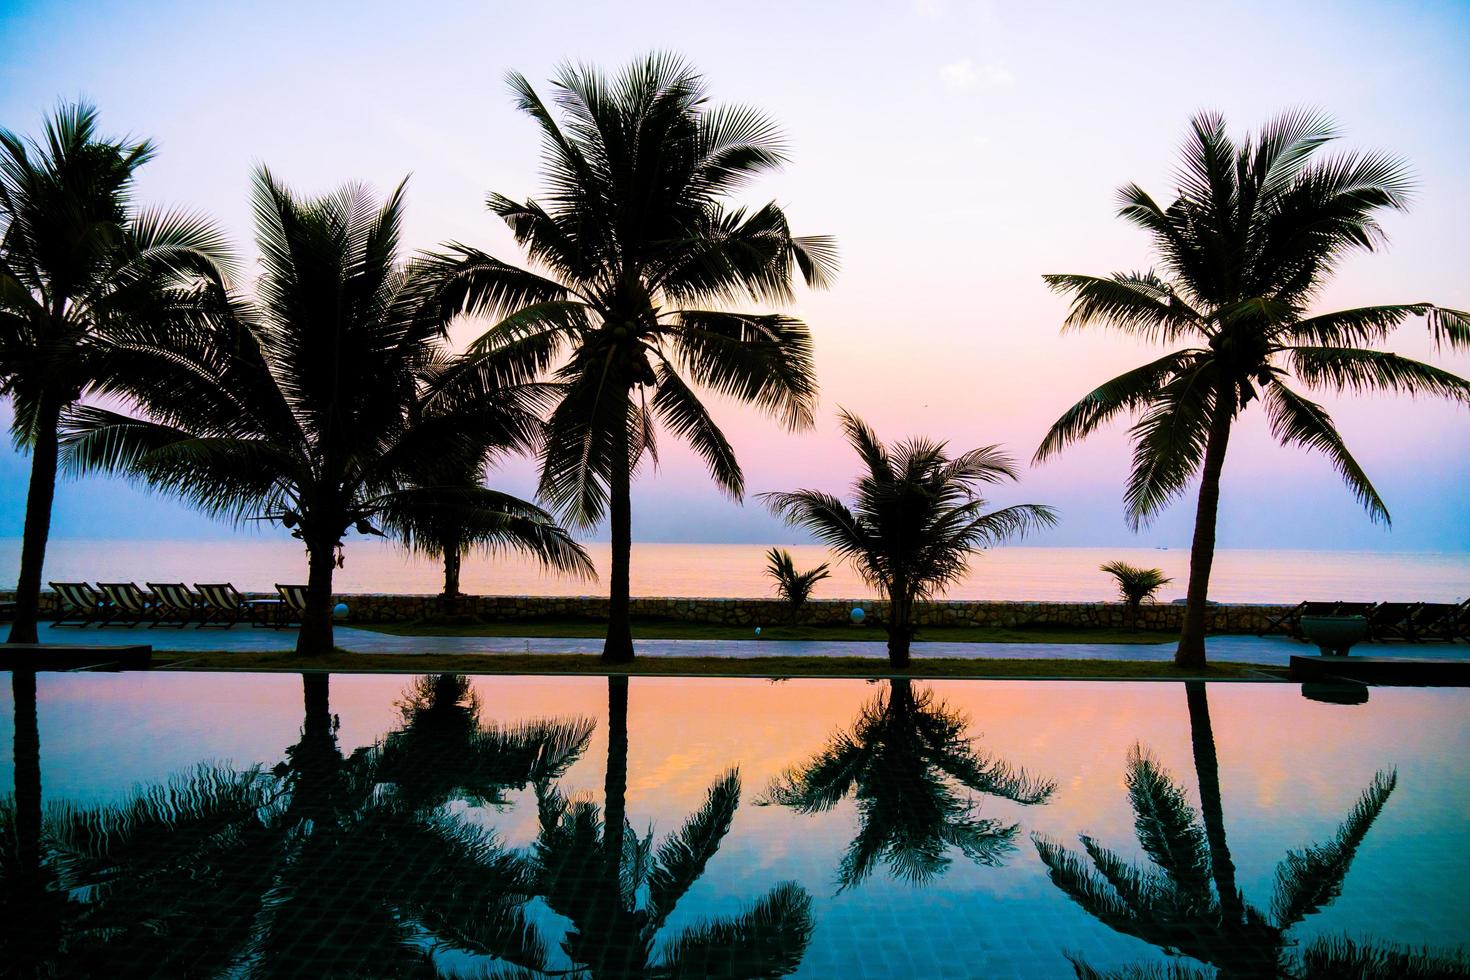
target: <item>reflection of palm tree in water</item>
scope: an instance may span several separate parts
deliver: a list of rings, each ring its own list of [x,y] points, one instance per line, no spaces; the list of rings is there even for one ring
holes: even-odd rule
[[[208,975],[227,967],[231,946],[246,939],[251,901],[257,901],[265,880],[231,864],[232,858],[260,841],[271,802],[269,779],[257,770],[239,772],[205,764],[162,783],[141,787],[118,804],[86,807],[58,801],[42,806],[35,672],[16,671],[12,680],[15,697],[15,796],[0,802],[0,913],[4,920],[0,956],[10,976]]]
[[[860,883],[881,858],[897,877],[915,883],[925,883],[943,873],[952,862],[947,853],[951,847],[979,864],[997,866],[1013,848],[1018,826],[977,816],[975,800],[963,792],[995,796],[1028,805],[1045,803],[1054,791],[1054,784],[978,752],[967,734],[969,722],[961,713],[936,700],[928,688],[915,693],[908,679],[891,679],[887,696],[880,695],[865,705],[852,730],[835,733],[824,750],[804,765],[793,767],[772,783],[760,804],[779,804],[807,814],[827,811],[849,795],[856,796],[860,827],[837,872],[841,889]]]
[[[1237,887],[1224,827],[1217,758],[1204,684],[1187,683],[1194,757],[1199,778],[1202,819],[1189,804],[1182,787],[1139,745],[1129,755],[1126,780],[1138,841],[1153,867],[1133,865],[1085,834],[1080,838],[1085,857],[1037,834],[1032,838],[1053,882],[1086,911],[1111,928],[1153,944],[1171,955],[1185,955],[1213,966],[1221,977],[1329,976],[1365,951],[1350,944],[1316,943],[1299,962],[1287,956],[1289,930],[1336,899],[1357,850],[1396,786],[1397,776],[1392,770],[1378,773],[1330,840],[1288,854],[1277,867],[1275,892],[1268,912],[1250,905]],[[1177,963],[1164,970],[1134,966],[1115,976],[1204,976]],[[1104,977],[1100,972],[1074,958],[1078,977]],[[1388,951],[1379,949],[1369,955],[1406,967]]]
[[[499,803],[507,791],[570,765],[585,747],[591,731],[591,721],[541,722],[506,730],[482,725],[469,682],[457,675],[419,678],[400,705],[405,724],[377,745],[342,757],[328,703],[327,674],[303,674],[306,713],[301,738],[276,771],[291,789],[284,836],[275,856],[276,885],[263,904],[257,953],[264,975],[295,972],[308,963],[313,976],[433,976],[432,951],[451,948],[522,969],[544,969],[546,949],[522,910],[533,892],[525,859],[505,848],[497,835],[449,815],[441,807],[462,787],[471,787],[473,799]]]
[[[527,969],[544,968],[546,950],[521,911],[532,890],[526,860],[504,849],[496,837],[430,808],[412,811],[379,790],[377,751],[363,749],[344,757],[338,748],[326,674],[303,675],[305,714],[300,736],[274,774],[201,766],[166,783],[141,788],[123,803],[88,809],[55,802],[41,814],[34,675],[16,679],[17,796],[0,807],[0,896],[7,922],[0,956],[13,974],[39,976],[212,975],[433,976],[432,949],[456,949]],[[506,751],[553,766],[546,754],[507,734]],[[567,765],[586,742],[585,734],[562,761]]]
[[[393,786],[396,804],[413,811],[428,811],[454,798],[476,806],[504,806],[509,791],[523,789],[528,785],[544,787],[559,776],[585,751],[595,723],[589,718],[539,720],[506,727],[483,722],[479,698],[465,675],[443,674],[418,676],[398,704],[403,724],[385,737],[376,750],[376,781]]]
[[[778,884],[744,913],[688,927],[655,948],[660,933],[674,909],[702,874],[728,831],[739,804],[739,774],[732,770],[709,788],[704,805],[655,850],[651,833],[641,839],[626,819],[628,678],[609,676],[609,745],[605,792],[606,820],[592,801],[565,798],[550,788],[540,791],[540,831],[534,854],[536,888],[552,909],[573,922],[561,945],[576,967],[574,974],[605,980],[654,977],[779,977],[793,972],[800,964],[813,927],[808,893],[793,882]]]

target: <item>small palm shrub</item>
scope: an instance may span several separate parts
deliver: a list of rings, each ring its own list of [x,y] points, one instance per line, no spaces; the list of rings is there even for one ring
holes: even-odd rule
[[[1126,605],[1130,623],[1135,622],[1143,602],[1156,602],[1156,593],[1164,585],[1173,581],[1171,577],[1166,577],[1161,569],[1155,568],[1146,569],[1134,566],[1121,561],[1115,561],[1101,565],[1100,570],[1113,576],[1117,584],[1119,594]]]
[[[788,550],[773,547],[767,554],[767,573],[775,582],[779,598],[787,604],[790,625],[795,625],[801,609],[810,598],[814,587],[817,583],[830,577],[829,565],[824,563],[806,572],[797,572],[792,556]]]

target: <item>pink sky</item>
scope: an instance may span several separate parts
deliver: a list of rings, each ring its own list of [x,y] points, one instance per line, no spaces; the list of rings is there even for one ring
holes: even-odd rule
[[[456,238],[516,260],[508,234],[482,208],[490,189],[521,198],[538,192],[536,133],[511,107],[501,78],[513,68],[540,82],[565,58],[613,66],[652,48],[676,49],[705,71],[716,99],[754,103],[779,118],[791,139],[792,165],[751,192],[786,205],[798,232],[836,235],[844,271],[830,293],[802,296],[796,311],[813,326],[823,398],[819,431],[793,437],[744,410],[722,413],[754,491],[802,486],[844,487],[853,467],[831,421],[838,405],[860,413],[887,438],[920,433],[952,439],[957,448],[1001,441],[1025,461],[1053,419],[1092,386],[1148,357],[1148,349],[1108,334],[1059,336],[1066,303],[1043,288],[1042,272],[1102,273],[1149,266],[1145,237],[1114,217],[1114,189],[1128,180],[1167,196],[1176,147],[1193,111],[1217,107],[1239,132],[1295,105],[1318,105],[1338,119],[1349,147],[1389,148],[1411,161],[1421,185],[1411,214],[1389,216],[1390,251],[1347,261],[1322,306],[1427,300],[1468,308],[1470,84],[1462,68],[1470,27],[1467,5],[1301,4],[999,4],[925,0],[911,4],[570,4],[509,7],[447,3],[420,10],[373,2],[342,9],[264,4],[206,9],[184,4],[70,6],[0,2],[0,126],[29,133],[56,98],[84,95],[99,103],[105,130],[154,136],[162,150],[141,181],[141,199],[204,208],[249,247],[248,177],[260,160],[297,188],[316,192],[353,178],[386,190],[411,171],[406,244],[417,248]],[[1396,517],[1392,534],[1371,525],[1322,459],[1276,449],[1255,416],[1236,437],[1226,471],[1222,545],[1470,550],[1470,429],[1464,409],[1408,400],[1337,401],[1326,401]],[[1065,519],[1045,544],[1186,543],[1193,505],[1176,506],[1140,540],[1123,526],[1120,496],[1129,454],[1120,429],[1032,472],[1003,498],[1056,503]],[[639,535],[664,540],[791,540],[758,506],[723,503],[687,454],[667,450],[659,476],[634,490]],[[223,533],[173,504],[112,493],[99,511],[96,483],[67,487],[58,506],[58,534],[95,535],[104,524],[142,535]],[[19,533],[19,491],[0,494],[0,537]],[[1431,357],[1421,326],[1408,326],[1397,349]],[[0,461],[5,484],[18,487],[25,463],[11,454]],[[507,471],[507,488],[531,490],[529,465]],[[1470,357],[1437,356],[1436,363],[1470,374]]]

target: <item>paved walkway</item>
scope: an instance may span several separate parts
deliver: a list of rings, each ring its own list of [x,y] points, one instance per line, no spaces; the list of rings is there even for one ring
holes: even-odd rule
[[[237,626],[231,629],[55,628],[43,623],[39,638],[43,642],[101,645],[151,644],[157,651],[180,652],[211,650],[267,651],[294,647],[295,632]],[[401,636],[338,626],[335,643],[343,649],[363,654],[601,653],[601,639],[553,638]],[[1173,641],[1155,644],[915,642],[913,657],[1124,660],[1167,661],[1173,657]],[[887,657],[884,643],[854,641],[692,640],[638,640],[637,653],[648,657],[691,656],[747,658],[781,656]],[[1316,648],[1285,637],[1217,636],[1207,640],[1211,658],[1267,664],[1286,664],[1292,654],[1315,654]],[[1355,648],[1360,654],[1470,659],[1470,644],[1388,644],[1370,643]]]

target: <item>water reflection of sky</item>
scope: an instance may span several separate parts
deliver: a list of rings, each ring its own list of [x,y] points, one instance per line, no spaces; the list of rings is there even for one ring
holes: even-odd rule
[[[744,790],[731,832],[667,925],[673,931],[707,916],[735,914],[780,881],[794,879],[811,892],[817,928],[798,975],[929,975],[927,965],[962,963],[973,974],[1066,972],[1061,949],[1080,950],[1100,968],[1158,958],[1157,950],[1094,921],[1053,886],[1026,835],[1036,831],[1073,847],[1083,832],[1132,859],[1141,859],[1124,784],[1125,759],[1135,741],[1145,744],[1199,806],[1184,688],[1174,683],[998,682],[939,681],[917,685],[966,715],[979,750],[1057,782],[1051,802],[1029,807],[988,796],[976,798],[978,816],[1021,824],[1014,851],[997,867],[976,866],[957,854],[945,874],[921,886],[895,880],[881,865],[865,882],[839,893],[835,873],[860,821],[851,797],[825,813],[807,816],[753,802],[785,768],[815,756],[834,731],[850,729],[865,702],[884,693],[887,685],[848,680],[703,680],[636,677],[629,684],[628,816],[635,830],[662,838],[700,807],[711,784],[733,765],[740,769]],[[1365,705],[1345,706],[1306,701],[1294,685],[1212,684],[1207,695],[1220,765],[1225,824],[1241,890],[1256,905],[1268,906],[1277,863],[1289,851],[1329,838],[1377,770],[1398,767],[1399,785],[1361,847],[1337,901],[1290,932],[1293,941],[1341,933],[1450,948],[1470,941],[1470,697],[1464,690],[1375,688]],[[42,674],[39,680],[39,715],[44,798],[102,802],[205,760],[273,766],[300,736],[303,686],[297,674]],[[602,678],[475,678],[484,719],[509,723],[550,716],[588,716],[598,721],[591,744],[558,784],[565,795],[591,797],[601,807],[607,756],[608,682]],[[343,752],[372,743],[401,721],[397,707],[408,677],[340,674],[331,678],[331,703]],[[501,811],[469,815],[495,828],[512,846],[529,847],[538,830],[533,797],[523,790]],[[0,695],[0,786],[10,789],[12,722],[9,683]]]

